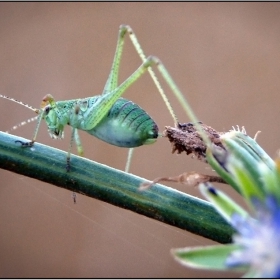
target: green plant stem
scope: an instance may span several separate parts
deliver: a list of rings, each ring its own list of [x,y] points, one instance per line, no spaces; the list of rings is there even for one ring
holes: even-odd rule
[[[15,172],[33,178],[73,191],[89,196],[132,211],[191,232],[222,243],[230,243],[233,230],[208,202],[191,196],[171,188],[158,184],[154,185],[151,189],[142,192],[138,190],[139,184],[147,180],[136,176],[89,160],[75,155],[71,155],[71,167],[70,172],[66,172],[66,152],[47,146],[37,143],[31,148],[23,148],[19,143],[15,143],[16,139],[27,143],[28,140],[8,134],[0,132],[0,168]]]

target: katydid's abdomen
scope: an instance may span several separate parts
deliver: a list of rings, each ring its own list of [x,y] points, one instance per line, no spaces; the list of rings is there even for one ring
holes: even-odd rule
[[[119,98],[112,107],[108,113],[108,115],[96,126],[92,129],[86,131],[90,134],[110,144],[120,147],[124,147],[129,148],[136,147],[147,144],[151,144],[155,142],[158,136],[158,127],[154,120],[140,107],[136,104],[128,100],[123,98]]]

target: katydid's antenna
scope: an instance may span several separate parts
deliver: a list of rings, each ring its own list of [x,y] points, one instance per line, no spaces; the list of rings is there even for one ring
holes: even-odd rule
[[[0,97],[11,101],[21,105],[33,111],[37,114],[39,114],[40,110],[33,107],[27,104],[13,98],[3,95],[0,94]]]
[[[37,120],[38,116],[34,116],[36,117],[30,118],[27,120],[22,122],[15,125],[10,129],[6,131],[6,133],[10,133],[15,130],[18,129],[18,128],[23,126],[36,120]]]
[[[39,114],[40,110],[33,107],[27,104],[13,98],[3,95],[0,94],[0,97],[4,99],[6,99],[21,105],[31,110],[37,114]],[[31,118],[16,125],[11,128],[10,130],[6,131],[6,133],[10,133],[10,132],[15,130],[20,127],[25,125],[36,120],[39,117],[37,116],[32,118]]]

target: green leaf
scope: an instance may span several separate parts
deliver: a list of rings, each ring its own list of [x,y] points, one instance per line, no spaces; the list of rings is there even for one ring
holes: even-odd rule
[[[228,166],[229,170],[234,176],[239,184],[242,196],[245,198],[252,210],[255,206],[251,203],[253,198],[257,198],[261,200],[263,200],[265,196],[264,195],[264,191],[263,181],[262,184],[262,188],[261,188],[257,185],[256,184],[254,179],[252,176],[244,166],[242,161],[237,160],[234,156],[230,156],[228,160]],[[262,178],[264,176],[258,175]]]
[[[279,205],[280,203],[280,180],[279,171],[276,165],[272,170],[266,166],[268,165],[262,164],[260,164],[259,167],[260,171],[262,174],[262,179],[264,186],[265,193],[268,195],[272,195],[276,198],[277,198]]]
[[[136,176],[78,156],[71,155],[71,167],[70,172],[66,172],[66,159],[67,153],[54,148],[43,145],[36,142],[32,148],[23,148],[15,142],[17,139],[27,143],[28,140],[8,134],[0,132],[0,168],[12,171],[33,178],[73,191],[92,197],[135,212],[176,227],[178,227],[225,244],[231,241],[233,230],[216,211],[210,203],[163,185],[157,184],[150,189],[142,192],[138,189],[140,184],[147,180]]]
[[[235,250],[240,248],[234,244],[228,244],[226,245],[217,245],[200,247],[196,247],[190,248],[191,247],[176,249],[172,249],[171,252],[175,259],[183,265],[189,267],[201,269],[222,270],[230,270],[225,264],[227,257]],[[241,268],[237,268],[232,270],[244,271],[245,272],[247,268],[243,267]]]
[[[209,183],[199,184],[200,192],[210,201],[218,212],[230,223],[233,213],[237,213],[243,217],[248,217],[249,215],[243,208],[236,203],[228,196],[224,193],[223,192],[216,189]]]
[[[225,135],[223,135],[222,142],[225,146],[229,153],[229,159],[232,161],[226,163],[226,167],[229,169],[230,173],[234,168],[233,166],[237,165],[238,163],[242,163],[242,168],[247,171],[248,176],[246,177],[250,176],[250,181],[254,184],[256,189],[260,190],[264,189],[262,180],[261,179],[262,175],[260,171],[258,166],[260,162],[263,162],[261,160],[251,155],[248,151],[249,148],[244,148],[243,145],[240,145],[239,141],[236,141],[236,138],[229,137],[225,137]],[[239,187],[241,187],[239,183],[238,182]]]
[[[233,176],[229,172],[225,170],[225,168],[221,166],[219,162],[217,161],[216,157],[220,156],[222,157],[226,157],[225,151],[220,150],[216,148],[212,144],[212,147],[208,147],[206,151],[206,155],[207,161],[215,171],[219,175],[232,187],[238,192],[240,193],[239,185],[238,185]]]
[[[232,135],[231,138],[233,139],[248,152],[257,160],[264,163],[269,168],[272,170],[275,166],[275,162],[273,160],[260,146],[256,141],[249,136],[239,131],[232,131],[228,133]],[[227,133],[223,135],[220,137],[222,138],[226,137]]]

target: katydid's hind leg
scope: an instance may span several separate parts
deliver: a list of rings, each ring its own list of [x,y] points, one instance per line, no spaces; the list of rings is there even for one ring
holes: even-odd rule
[[[144,53],[142,48],[139,43],[137,38],[130,26],[126,25],[121,25],[119,29],[119,33],[118,38],[117,45],[111,70],[103,91],[103,95],[104,97],[97,108],[95,108],[96,115],[105,116],[112,106],[116,100],[118,98],[123,94],[128,87],[133,84],[147,69],[149,73],[162,97],[174,121],[175,125],[178,123],[177,118],[156,76],[151,67],[154,62],[151,57],[147,58]],[[131,41],[135,48],[143,63],[130,77],[119,86],[118,85],[118,80],[120,63],[124,45],[124,38],[126,33],[128,33]],[[94,121],[92,120],[96,118],[95,114],[91,114],[91,118],[89,120],[88,126],[92,127],[97,126],[98,120]],[[130,163],[132,156],[132,149],[129,149],[128,157],[125,169],[127,172],[129,169]]]
[[[150,67],[156,63],[151,56],[137,68],[135,72],[130,75],[127,79],[116,88],[114,90],[102,95],[90,108],[91,109],[84,113],[84,130],[90,130],[96,127],[100,122],[108,113],[117,100],[123,95],[125,91],[143,75],[148,69]]]
[[[122,25],[119,29],[118,39],[115,53],[112,65],[109,76],[106,83],[102,94],[105,94],[114,90],[118,85],[118,80],[120,63],[121,57],[123,52],[124,40],[125,33],[127,32],[127,28],[126,27]]]
[[[151,77],[165,104],[169,112],[173,119],[175,125],[177,125],[178,121],[178,120],[172,107],[161,85],[156,76],[154,71],[153,70],[151,66],[150,68],[149,66],[148,71]],[[140,57],[143,62],[147,60],[147,58],[134,32],[130,26],[127,25],[123,27],[125,27],[132,43],[135,48],[136,51]]]
[[[117,45],[113,63],[110,74],[105,86],[103,93],[109,92],[117,88],[118,84],[118,77],[121,57],[123,52],[124,42],[124,37],[127,32],[131,41],[143,63],[148,60],[132,28],[128,25],[121,25],[119,29],[119,33]],[[172,109],[171,105],[160,84],[152,68],[150,66],[148,69],[149,73],[155,84],[165,103],[174,121],[175,125],[179,122],[178,121],[173,109]],[[129,172],[131,162],[134,148],[130,148],[128,154],[127,160],[125,168],[125,172]]]
[[[132,28],[128,25],[121,25],[119,29],[119,33],[117,45],[113,62],[109,76],[104,89],[103,94],[105,94],[117,88],[118,84],[118,77],[121,57],[123,52],[124,42],[124,38],[127,33],[131,41],[143,63],[148,60]],[[152,68],[149,66],[148,71],[156,86],[173,119],[176,126],[178,121],[173,109],[159,82]]]
[[[153,57],[154,62],[155,62],[160,73],[167,84],[179,102],[190,119],[194,124],[197,130],[200,134],[207,146],[210,146],[211,144],[209,139],[203,130],[201,126],[199,121],[193,111],[187,100],[173,79],[164,65],[157,57]],[[178,125],[178,121],[176,125],[177,127]]]

